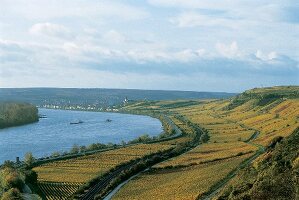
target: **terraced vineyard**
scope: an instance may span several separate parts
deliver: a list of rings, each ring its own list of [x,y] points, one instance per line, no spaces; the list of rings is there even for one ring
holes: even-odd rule
[[[49,200],[66,199],[72,194],[78,190],[81,185],[83,185],[83,183],[76,183],[58,182],[53,182],[39,181],[38,184],[38,186],[43,193],[44,194],[46,194],[46,199]]]
[[[125,162],[153,153],[171,148],[172,148],[176,145],[166,144],[140,144],[118,149],[94,154],[92,155],[84,156],[76,158],[53,162],[41,165],[33,169],[38,173],[38,179],[39,185],[47,198],[51,199],[60,198],[60,196],[66,197],[72,195],[78,188],[77,186],[87,182],[93,178],[102,174],[108,171],[118,165]],[[67,194],[65,191],[66,188],[69,188],[70,193]]]
[[[222,100],[200,101],[196,104],[186,106],[170,108],[166,111],[177,114],[182,115],[193,123],[198,125],[208,130],[210,137],[208,144],[202,144],[184,154],[154,166],[150,171],[144,173],[132,180],[121,189],[112,199],[137,199],[141,196],[145,199],[192,199],[201,198],[205,193],[209,193],[214,188],[230,177],[229,173],[236,169],[248,159],[254,155],[255,157],[263,152],[263,147],[268,145],[276,136],[289,136],[299,125],[299,97],[294,88],[286,89],[275,88],[271,89],[267,89],[267,95],[260,90],[246,91],[244,95],[250,94],[250,98],[243,98],[244,93],[232,100]],[[151,111],[155,110],[159,111],[163,111],[163,102],[155,103],[154,101],[151,106]],[[131,105],[129,109],[140,109],[138,105]],[[271,91],[277,95],[268,99],[268,93],[272,94]],[[283,95],[278,91],[284,91]],[[167,106],[170,103],[164,102]]]

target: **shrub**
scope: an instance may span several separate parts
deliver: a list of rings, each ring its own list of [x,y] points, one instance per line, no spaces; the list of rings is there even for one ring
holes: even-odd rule
[[[36,172],[32,170],[27,170],[23,172],[25,176],[25,181],[26,183],[30,183],[34,185],[37,184],[37,180],[38,176]]]
[[[78,154],[80,150],[79,146],[75,144],[74,144],[71,150],[70,151],[71,154]]]
[[[24,178],[17,170],[13,168],[7,168],[9,167],[2,169],[0,172],[0,190],[2,187],[2,190],[6,191],[12,188],[17,188],[20,190],[23,188],[24,184]]]
[[[13,188],[9,189],[7,192],[6,191],[3,195],[1,199],[2,200],[22,200],[23,198],[22,199],[21,194],[19,190],[15,188]]]
[[[203,144],[204,143],[208,142],[210,138],[208,134],[206,132],[204,133],[200,136],[200,140]]]
[[[25,154],[25,158],[24,161],[27,166],[27,167],[31,167],[35,160],[35,159],[32,154],[33,153],[29,152]]]

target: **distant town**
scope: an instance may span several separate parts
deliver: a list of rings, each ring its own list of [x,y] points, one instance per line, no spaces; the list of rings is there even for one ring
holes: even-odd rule
[[[100,105],[102,104],[81,104],[75,105],[77,104],[71,104],[70,100],[66,105],[64,102],[60,102],[56,104],[43,104],[36,106],[40,108],[55,109],[74,110],[82,110],[95,111],[114,112],[118,112],[120,107],[127,105],[127,104],[132,101],[130,100],[126,97],[121,104],[117,105],[103,106]]]

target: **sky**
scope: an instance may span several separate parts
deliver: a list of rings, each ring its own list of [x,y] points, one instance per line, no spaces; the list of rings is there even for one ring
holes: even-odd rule
[[[279,85],[299,85],[299,0],[293,0],[168,0],[23,0],[0,0],[0,87],[69,87],[92,88],[125,88],[148,89],[237,92],[252,88]]]

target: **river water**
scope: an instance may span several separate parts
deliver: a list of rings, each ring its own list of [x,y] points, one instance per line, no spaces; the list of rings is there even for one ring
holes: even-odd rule
[[[47,118],[41,118],[39,122],[22,126],[3,129],[0,129],[0,164],[7,160],[13,160],[13,162],[18,155],[22,160],[26,152],[32,152],[35,157],[40,157],[47,156],[56,151],[67,151],[71,149],[74,144],[81,145],[86,145],[99,142],[102,143],[120,143],[122,140],[127,141],[131,140],[143,134],[147,134],[151,136],[156,136],[162,132],[162,127],[161,122],[157,119],[146,116],[115,113],[95,112],[77,111],[61,110],[39,109],[39,114],[47,116]],[[80,119],[84,123],[76,124],[69,124],[72,122],[78,122]],[[107,122],[106,119],[111,119],[111,122]]]

